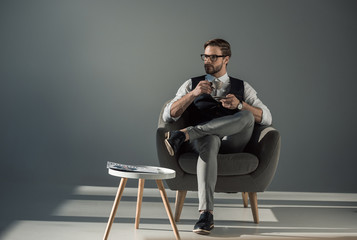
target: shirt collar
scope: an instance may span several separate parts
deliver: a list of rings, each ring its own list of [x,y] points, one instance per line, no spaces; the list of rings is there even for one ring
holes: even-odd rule
[[[229,78],[228,73],[225,73],[225,74],[218,78],[218,79],[224,83],[225,83],[229,82]],[[206,78],[208,81],[212,81],[216,78],[215,77],[209,74],[208,75],[207,73]]]

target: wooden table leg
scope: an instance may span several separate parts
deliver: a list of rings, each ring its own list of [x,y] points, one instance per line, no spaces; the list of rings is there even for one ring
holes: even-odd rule
[[[135,224],[135,228],[137,229],[139,228],[140,218],[141,209],[143,193],[144,187],[145,179],[139,179],[138,191],[137,200],[136,213]]]
[[[178,240],[180,240],[180,236],[175,222],[173,216],[171,209],[164,186],[162,180],[158,179],[160,180],[156,180],[157,185],[161,195],[163,203],[164,203],[166,211],[170,221],[172,227],[176,238]]]
[[[119,203],[123,193],[127,180],[127,178],[122,178],[114,201],[112,209],[107,225],[103,239],[103,240],[107,240],[112,225],[118,208]]]

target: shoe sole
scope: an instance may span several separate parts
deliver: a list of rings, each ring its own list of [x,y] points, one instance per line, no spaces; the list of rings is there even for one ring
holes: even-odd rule
[[[164,142],[170,156],[174,156],[174,151],[172,147],[168,141],[168,140],[170,136],[170,132],[166,132],[165,134],[165,138]]]
[[[206,235],[210,234],[210,232],[214,227],[214,225],[211,225],[210,230],[198,229],[192,231],[197,234]]]

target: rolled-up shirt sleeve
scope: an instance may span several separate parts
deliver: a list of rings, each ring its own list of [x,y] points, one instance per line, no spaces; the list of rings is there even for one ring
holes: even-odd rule
[[[171,108],[172,104],[181,98],[185,95],[192,90],[192,83],[191,79],[189,79],[181,85],[181,86],[178,90],[175,97],[169,102],[167,104],[164,109],[163,116],[162,115],[164,123],[165,122],[169,122],[176,121],[181,117],[173,118],[171,115]]]
[[[245,82],[244,83],[244,101],[250,105],[262,109],[263,113],[262,114],[262,121],[259,123],[262,125],[271,125],[272,123],[272,116],[270,111],[266,105],[264,105],[262,101],[257,97],[257,93],[249,83]]]

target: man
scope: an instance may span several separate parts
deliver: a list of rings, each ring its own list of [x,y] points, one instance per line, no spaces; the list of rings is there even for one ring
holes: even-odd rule
[[[255,123],[270,125],[272,121],[271,113],[257,96],[255,91],[247,82],[228,76],[227,71],[227,66],[231,56],[230,44],[222,39],[214,39],[204,43],[204,54],[201,55],[207,75],[188,79],[178,90],[176,96],[165,108],[163,118],[166,122],[178,120],[185,111],[190,111],[190,120],[194,124],[183,129],[166,133],[165,144],[170,155],[178,154],[181,145],[187,141],[199,154],[197,165],[197,174],[200,218],[194,227],[193,231],[200,234],[209,234],[214,225],[213,220],[213,198],[217,175],[217,153],[234,153],[243,151],[251,136]]]

